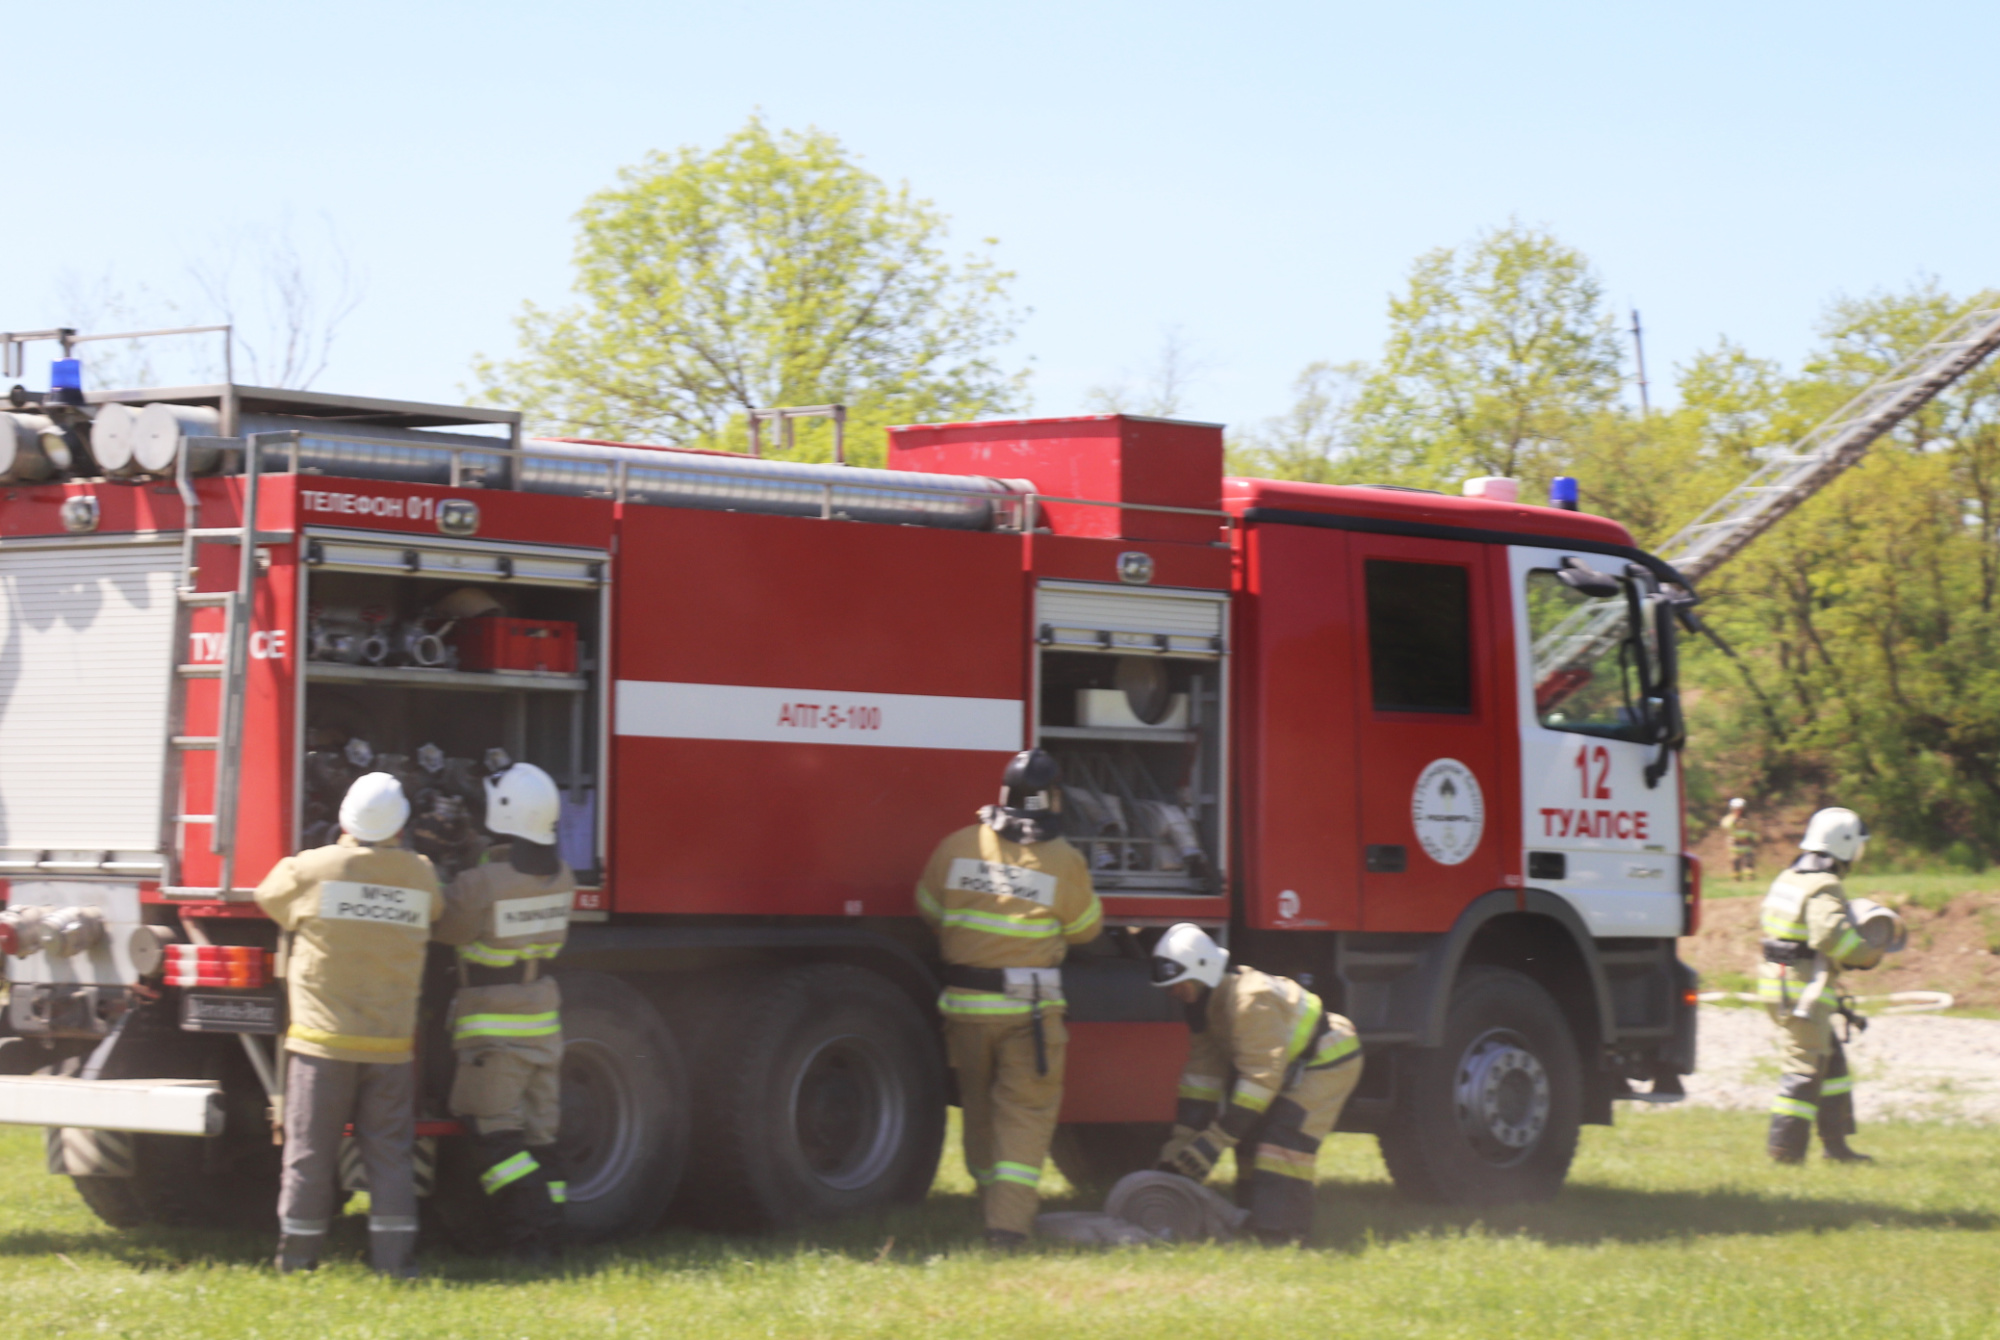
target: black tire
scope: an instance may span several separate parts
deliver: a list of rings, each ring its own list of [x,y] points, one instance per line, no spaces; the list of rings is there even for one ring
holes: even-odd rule
[[[560,975],[565,1051],[562,1076],[562,1117],[558,1142],[568,1180],[567,1225],[578,1241],[596,1241],[651,1231],[672,1200],[686,1168],[691,1115],[690,1088],[682,1056],[668,1028],[650,1002],[626,982],[601,973],[577,972]]]
[[[680,1051],[663,1019],[643,995],[620,979],[593,971],[560,973],[564,1051],[558,1145],[565,1165],[568,1233],[577,1242],[602,1241],[651,1231],[673,1198],[686,1168],[689,1132],[689,1086]],[[450,1137],[439,1142],[437,1177],[428,1213],[461,1251],[483,1254],[499,1246],[490,1200],[481,1189],[473,1141]]]
[[[1581,1089],[1577,1047],[1566,1019],[1544,989],[1521,973],[1477,966],[1463,973],[1452,994],[1441,1048],[1402,1050],[1396,1103],[1378,1142],[1398,1190],[1413,1198],[1434,1203],[1489,1204],[1550,1199],[1559,1191],[1574,1155],[1580,1127]]]
[[[735,1009],[731,1026],[716,1029],[703,1051],[696,1137],[702,1156],[685,1203],[690,1218],[717,1227],[752,1230],[834,1218],[924,1198],[935,1176],[945,1127],[945,1068],[936,1026],[903,991],[875,973],[851,966],[827,964],[791,969],[744,983],[724,999]]]
[[[1152,1168],[1172,1130],[1171,1122],[1137,1122],[1129,1123],[1066,1123],[1058,1126],[1050,1151],[1057,1168],[1078,1189],[1108,1190],[1127,1174]]]
[[[143,1134],[129,1136],[132,1177],[71,1176],[81,1198],[108,1226],[123,1229],[152,1225],[180,1228],[275,1231],[281,1151],[272,1143],[264,1091],[235,1037],[149,1036],[124,1038],[100,1072],[103,1079],[160,1078],[215,1079],[223,1085],[225,1117],[224,1134],[211,1139]],[[81,1069],[83,1058],[77,1056],[57,1068],[72,1075]]]

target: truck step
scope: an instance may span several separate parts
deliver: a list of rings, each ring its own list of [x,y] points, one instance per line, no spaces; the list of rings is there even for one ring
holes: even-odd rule
[[[220,1084],[216,1081],[156,1079],[97,1081],[66,1077],[0,1076],[0,1124],[130,1131],[156,1134],[215,1137],[224,1131],[224,1111]]]

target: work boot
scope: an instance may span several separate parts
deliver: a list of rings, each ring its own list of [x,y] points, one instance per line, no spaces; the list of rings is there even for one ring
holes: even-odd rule
[[[324,1235],[320,1234],[304,1235],[287,1234],[280,1237],[274,1265],[279,1274],[311,1272],[317,1268]]]
[[[1025,1233],[997,1228],[988,1228],[985,1232],[985,1244],[992,1249],[1005,1252],[1015,1251],[1027,1245],[1028,1237]]]
[[[1812,1122],[1806,1118],[1784,1115],[1774,1115],[1771,1119],[1767,1142],[1767,1155],[1778,1164],[1795,1165],[1804,1163],[1812,1129]]]
[[[413,1261],[416,1234],[408,1231],[371,1231],[369,1235],[370,1245],[370,1265],[376,1273],[395,1279],[417,1279],[421,1273]]]
[[[1844,1135],[1823,1135],[1823,1155],[1826,1160],[1839,1163],[1862,1164],[1872,1163],[1876,1161],[1872,1157],[1855,1150],[1848,1146]]]

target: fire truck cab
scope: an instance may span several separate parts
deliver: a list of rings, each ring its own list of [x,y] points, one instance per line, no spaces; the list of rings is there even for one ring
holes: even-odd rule
[[[330,840],[340,791],[361,771],[394,772],[414,799],[410,839],[448,874],[477,858],[479,777],[505,757],[538,762],[564,787],[560,850],[581,882],[564,955],[564,1141],[573,1224],[591,1237],[645,1231],[666,1217],[755,1227],[920,1199],[933,1181],[951,1089],[936,1025],[936,945],[914,916],[913,882],[933,844],[992,799],[1006,757],[1037,744],[1063,760],[1067,834],[1090,861],[1110,929],[1064,966],[1072,1040],[1057,1163],[1079,1182],[1149,1164],[1171,1116],[1187,1029],[1147,976],[1150,938],[1177,920],[1204,924],[1244,962],[1298,978],[1358,1025],[1370,1055],[1342,1128],[1376,1133],[1399,1187],[1432,1200],[1546,1197],[1562,1184],[1582,1124],[1610,1122],[1614,1099],[1672,1100],[1694,1062],[1692,978],[1674,954],[1697,914],[1697,871],[1684,850],[1673,617],[1687,584],[1607,519],[1491,498],[1225,478],[1219,427],[1114,415],[894,428],[884,470],[522,436],[512,413],[231,386],[107,393],[0,414],[17,447],[0,481],[0,862],[10,998],[0,1058],[0,1120],[49,1127],[49,1159],[111,1223],[267,1223],[276,1197],[268,1107],[281,1090],[284,1004],[276,935],[249,892],[279,857]],[[425,1180],[435,1218],[471,1242],[482,1221],[443,1103],[452,1065],[442,1015],[454,979],[440,950],[420,1033]]]

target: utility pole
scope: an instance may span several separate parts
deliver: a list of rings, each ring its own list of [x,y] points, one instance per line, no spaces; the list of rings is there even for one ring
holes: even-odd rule
[[[1642,411],[1642,418],[1649,417],[1650,412],[1647,380],[1643,350],[1643,335],[1639,314],[1635,308],[1631,310],[1632,320],[1630,331],[1635,350],[1635,357],[1637,369],[1637,381]]]

